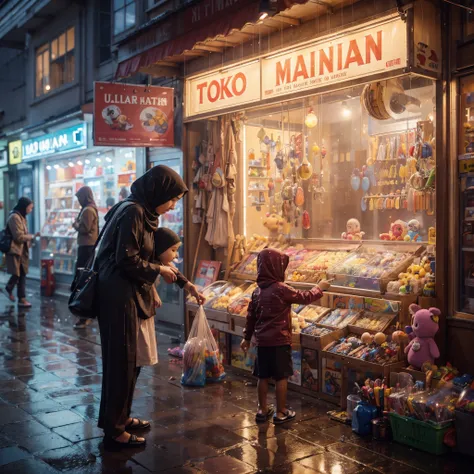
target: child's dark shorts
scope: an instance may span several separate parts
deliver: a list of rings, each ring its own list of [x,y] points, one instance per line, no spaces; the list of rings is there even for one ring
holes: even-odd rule
[[[290,345],[285,346],[257,347],[257,355],[253,372],[253,375],[261,379],[274,378],[272,379],[279,380],[293,376],[292,350]]]

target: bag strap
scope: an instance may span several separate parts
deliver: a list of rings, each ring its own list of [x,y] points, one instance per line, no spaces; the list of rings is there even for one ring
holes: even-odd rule
[[[94,269],[97,256],[98,252],[96,251],[99,244],[102,239],[104,234],[110,223],[115,219],[112,219],[116,216],[119,209],[123,209],[134,203],[130,201],[125,201],[116,207],[116,208],[101,230],[98,237],[93,249],[94,257],[91,264],[90,269]]]

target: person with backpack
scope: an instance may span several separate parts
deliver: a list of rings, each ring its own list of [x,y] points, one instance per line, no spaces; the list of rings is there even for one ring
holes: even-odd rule
[[[13,295],[13,290],[17,285],[18,306],[21,308],[29,308],[33,305],[26,300],[26,276],[28,272],[29,264],[29,248],[33,240],[36,236],[40,236],[40,233],[32,234],[28,233],[26,216],[32,212],[34,205],[33,201],[26,197],[21,197],[9,216],[6,226],[6,232],[10,233],[12,238],[10,249],[6,254],[6,259],[7,273],[11,275],[6,287],[2,292],[6,292],[7,296],[12,303],[16,301]]]
[[[77,243],[78,248],[77,252],[76,269],[85,267],[85,266],[93,254],[95,244],[97,240],[99,232],[98,217],[98,212],[92,190],[89,186],[83,186],[77,191],[76,196],[81,206],[81,211],[76,220],[73,224],[73,228],[78,232]],[[79,318],[74,327],[76,329],[83,329],[93,321],[90,319],[83,319]]]

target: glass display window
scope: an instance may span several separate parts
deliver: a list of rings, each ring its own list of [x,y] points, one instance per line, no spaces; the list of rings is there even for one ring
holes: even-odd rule
[[[72,224],[77,218],[81,210],[75,194],[83,186],[87,185],[92,189],[99,213],[99,225],[103,226],[103,219],[108,210],[116,203],[126,198],[130,193],[130,186],[136,178],[136,169],[135,148],[117,148],[103,151],[86,153],[79,156],[69,157],[53,161],[48,161],[43,164],[44,182],[44,206],[41,211],[42,219],[42,237],[41,242],[42,258],[55,258],[55,272],[73,275],[77,251],[76,246],[77,232],[73,229]]]
[[[416,77],[406,77],[355,87],[246,111],[242,141],[244,166],[243,181],[244,195],[244,231],[247,236],[266,235],[276,238],[281,234],[293,239],[337,239],[352,240],[428,242],[435,228],[435,115],[434,104],[435,90],[433,81]],[[271,215],[280,216],[280,222],[268,222]]]

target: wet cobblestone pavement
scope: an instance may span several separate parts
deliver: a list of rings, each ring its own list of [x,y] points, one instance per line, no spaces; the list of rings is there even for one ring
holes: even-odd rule
[[[229,374],[225,383],[200,389],[184,389],[179,385],[180,365],[165,356],[170,337],[160,335],[160,365],[143,370],[138,381],[132,415],[152,421],[152,428],[146,433],[147,447],[119,453],[103,452],[101,432],[96,426],[99,404],[101,373],[100,346],[96,323],[84,330],[76,331],[72,328],[74,320],[67,312],[65,299],[41,299],[37,294],[32,297],[34,308],[26,312],[20,312],[0,299],[0,473],[37,474],[63,472],[87,474],[104,473],[135,473],[162,472],[171,474],[186,473],[238,473],[271,472],[280,474],[327,473],[334,474],[405,473],[473,473],[474,469],[471,459],[457,455],[438,457],[415,451],[394,443],[375,442],[353,435],[350,428],[329,420],[325,413],[333,406],[290,392],[289,404],[297,411],[297,421],[277,428],[271,423],[257,426],[254,421],[256,393],[252,380]]]

